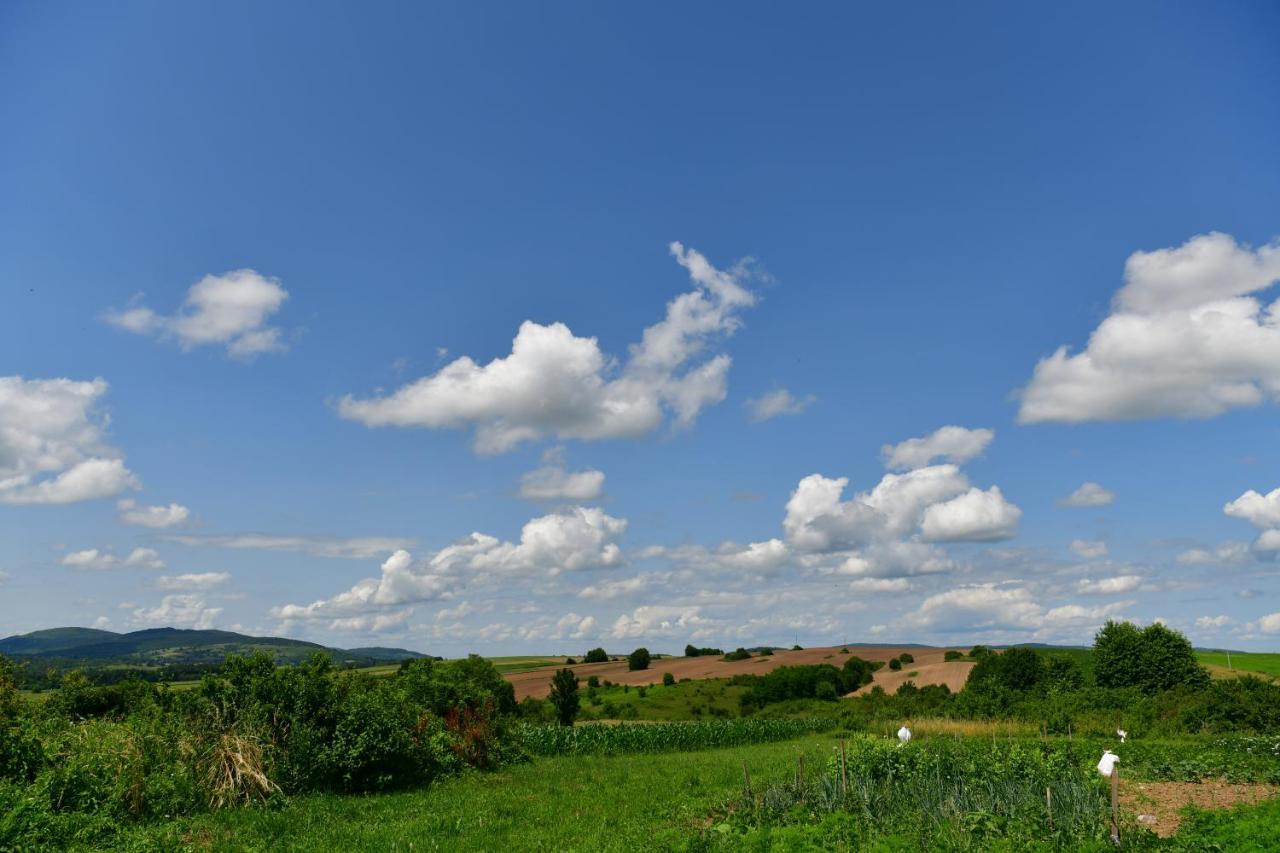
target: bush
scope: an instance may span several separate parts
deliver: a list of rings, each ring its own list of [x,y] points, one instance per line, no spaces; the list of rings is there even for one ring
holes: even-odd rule
[[[814,698],[825,701],[837,701],[839,694],[836,688],[831,682],[823,681],[816,685],[814,694]]]
[[[628,667],[629,671],[638,671],[648,669],[652,657],[646,648],[642,647],[633,651],[628,658]]]
[[[598,688],[600,685],[600,681],[597,675],[592,675],[588,677],[587,682],[589,688],[594,689]]]
[[[691,644],[686,646],[684,653],[686,657],[711,656],[721,656],[724,654],[723,650],[717,648],[703,647],[696,647]]]
[[[962,660],[964,656],[962,652],[954,650],[947,650],[944,655],[944,661],[949,662]]]
[[[603,648],[598,647],[587,652],[583,659],[584,663],[600,663],[609,661],[609,657]]]
[[[889,661],[888,665],[890,670],[896,671],[900,671],[902,668],[902,662],[898,658],[894,658]]]
[[[662,684],[665,686],[672,686],[676,684],[676,680],[672,672],[664,672],[662,680]]]
[[[768,656],[772,656],[774,652],[772,648],[767,647],[762,649],[758,654],[763,657]]]
[[[900,662],[905,664],[914,662],[914,658],[912,654],[907,652],[903,652],[905,653],[900,654],[898,658]]]
[[[1157,622],[1141,629],[1129,622],[1108,621],[1095,637],[1094,650],[1094,677],[1099,687],[1135,687],[1149,694],[1180,687],[1203,688],[1209,685],[1209,674],[1196,660],[1192,645],[1184,635]]]
[[[553,677],[549,699],[556,710],[557,719],[560,724],[566,726],[572,726],[580,708],[579,681],[571,669],[564,668],[557,671]]]
[[[565,663],[568,666],[576,665],[576,660],[572,657],[567,657]]]
[[[875,669],[869,661],[853,656],[846,660],[841,671],[843,675],[846,692],[850,692],[872,682]]]
[[[990,649],[984,645],[975,645],[970,651],[968,656],[976,660],[989,654],[990,654]]]
[[[803,650],[803,647],[798,644],[793,645],[793,646],[791,650],[794,651],[798,651]]]
[[[732,652],[728,653],[723,656],[723,661],[739,661],[749,659],[751,658],[751,654],[744,647],[740,647]]]

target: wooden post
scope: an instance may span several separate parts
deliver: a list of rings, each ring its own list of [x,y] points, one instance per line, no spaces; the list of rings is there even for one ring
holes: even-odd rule
[[[1111,838],[1112,842],[1118,845],[1120,843],[1119,814],[1118,796],[1119,786],[1119,775],[1118,766],[1113,766],[1111,777]]]
[[[749,773],[745,758],[742,763],[744,779],[744,789],[746,797],[750,799],[752,795]]]
[[[1054,824],[1052,806],[1052,801],[1051,788],[1046,786],[1046,805],[1049,828],[1051,832],[1054,830]]]
[[[840,762],[841,770],[842,792],[843,796],[848,797],[847,767],[846,760],[845,743],[843,738],[840,743]]]

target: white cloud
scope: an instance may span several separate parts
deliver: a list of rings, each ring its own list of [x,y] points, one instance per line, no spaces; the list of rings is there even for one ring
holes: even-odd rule
[[[899,627],[941,633],[987,631],[1033,632],[1033,636],[1057,636],[1063,633],[1082,634],[1133,603],[1123,601],[1095,607],[1067,604],[1047,609],[1037,602],[1028,588],[988,583],[956,588],[926,598],[918,609],[899,620]]]
[[[190,591],[210,589],[224,584],[230,580],[230,574],[226,572],[208,572],[204,573],[191,573],[172,576],[161,576],[156,579],[156,587],[163,590],[176,591]]]
[[[1217,232],[1193,237],[1180,247],[1132,254],[1126,262],[1124,287],[1116,294],[1111,313],[1092,334],[1084,351],[1072,356],[1065,345],[1037,364],[1031,382],[1021,391],[1020,423],[1104,421],[1159,417],[1211,417],[1233,408],[1255,406],[1280,394],[1280,321],[1275,304],[1264,304],[1259,294],[1280,279],[1280,242],[1253,249],[1238,244],[1231,236]]]
[[[921,527],[923,538],[928,541],[995,541],[1009,539],[1016,535],[1017,526],[1022,514],[1021,509],[1005,500],[998,486],[993,486],[985,491],[974,488],[951,500],[929,506],[925,512]]]
[[[1143,581],[1142,577],[1135,575],[1118,576],[1093,580],[1086,578],[1077,582],[1077,593],[1091,595],[1109,595],[1129,592],[1139,587]]]
[[[1108,552],[1108,548],[1105,542],[1100,541],[1076,539],[1071,542],[1069,547],[1076,554],[1084,559],[1095,559],[1107,556]]]
[[[780,388],[756,398],[747,400],[746,404],[751,421],[758,423],[782,416],[792,416],[800,414],[817,400],[812,394],[797,399],[786,388]]]
[[[1257,629],[1264,633],[1272,634],[1276,633],[1280,633],[1280,612],[1263,616],[1256,623]]]
[[[1253,555],[1248,545],[1240,542],[1228,541],[1222,543],[1211,550],[1202,548],[1193,548],[1182,552],[1175,558],[1179,564],[1188,565],[1239,564],[1253,559]]]
[[[556,447],[544,453],[542,467],[523,474],[519,493],[522,498],[538,501],[560,500],[581,501],[593,500],[599,497],[602,491],[605,475],[602,471],[592,469],[574,472],[566,471],[563,449]]]
[[[1256,527],[1263,530],[1280,527],[1280,487],[1264,495],[1254,490],[1248,490],[1235,500],[1225,504],[1223,511],[1228,516],[1247,520]]]
[[[550,635],[549,639],[561,639],[566,637],[577,640],[595,636],[598,631],[598,623],[594,616],[583,616],[571,612],[562,617],[556,624],[554,632]]]
[[[890,593],[905,592],[911,589],[911,583],[905,578],[860,578],[850,582],[850,588],[857,592],[876,593]]]
[[[350,589],[329,599],[318,600],[306,605],[289,604],[271,609],[272,617],[287,621],[337,618],[379,608],[384,608],[440,598],[458,585],[457,579],[429,564],[415,563],[408,551],[398,550],[382,563],[380,577],[362,579]]]
[[[644,330],[640,343],[631,346],[626,363],[620,366],[602,353],[595,338],[578,337],[563,323],[543,325],[528,320],[520,326],[509,355],[482,365],[464,356],[386,396],[361,399],[348,395],[339,402],[339,415],[371,427],[475,428],[475,450],[481,453],[502,453],[523,442],[549,436],[590,440],[637,437],[658,428],[668,416],[679,426],[691,425],[703,408],[725,399],[730,358],[722,354],[691,364],[714,339],[732,334],[740,326],[739,311],[755,304],[755,296],[741,284],[747,273],[742,266],[724,272],[715,268],[700,254],[673,242],[670,252],[688,272],[696,288],[669,302],[665,319]]]
[[[175,339],[185,351],[203,345],[224,345],[230,357],[248,360],[261,353],[287,350],[280,328],[267,325],[267,320],[281,308],[288,295],[277,279],[265,277],[249,268],[225,273],[219,276],[207,275],[191,287],[181,308],[173,316],[159,314],[135,300],[131,306],[121,311],[110,309],[102,315],[108,323],[129,332]]]
[[[612,540],[622,534],[627,526],[626,520],[612,517],[597,508],[572,507],[564,511],[532,519],[523,526],[519,543],[503,542],[476,533],[466,546],[472,549],[468,563],[473,569],[512,571],[543,571],[553,575],[560,572],[614,566],[622,564],[622,551]]]
[[[1084,483],[1069,495],[1058,500],[1058,505],[1063,507],[1082,508],[1107,506],[1113,503],[1115,498],[1115,493],[1095,482]]]
[[[992,429],[969,429],[958,426],[943,426],[928,436],[909,439],[895,445],[884,445],[881,450],[885,466],[890,469],[906,470],[924,467],[939,458],[958,464],[965,462],[981,454],[995,437]]]
[[[211,629],[216,619],[222,613],[222,608],[212,608],[207,606],[203,598],[197,594],[175,594],[164,596],[159,605],[153,608],[139,608],[133,611],[132,619],[136,624]]]
[[[185,523],[189,516],[189,508],[173,502],[167,506],[141,506],[131,499],[121,499],[117,504],[121,521],[127,524],[157,529],[179,526]]]
[[[176,535],[164,537],[169,541],[191,546],[212,546],[239,549],[302,553],[317,556],[351,559],[372,559],[413,545],[412,539],[385,537],[332,538],[322,537],[262,535],[258,534],[238,534],[227,536],[210,536]]]
[[[701,615],[702,608],[698,606],[687,606],[646,605],[635,608],[631,614],[619,615],[609,634],[616,639],[684,637],[699,638],[699,632],[707,627]]]
[[[394,613],[382,613],[369,615],[339,618],[331,620],[328,625],[330,630],[340,633],[383,633],[403,626],[413,613],[411,608]]]
[[[122,559],[109,552],[94,548],[72,552],[63,557],[61,564],[72,568],[100,570],[118,568],[142,568],[158,570],[165,568],[165,563],[153,549],[139,547],[132,550],[126,557]]]
[[[1204,616],[1198,617],[1195,621],[1197,627],[1208,629],[1221,628],[1231,624],[1234,621],[1229,617],[1225,615],[1219,615],[1217,616]]]
[[[61,379],[27,381],[18,376],[0,377],[0,504],[67,504],[113,496],[128,488],[139,488],[138,478],[125,466],[121,452],[103,443],[108,417],[94,410],[109,386],[104,380],[80,381]]]
[[[607,600],[634,595],[647,587],[647,578],[643,575],[637,575],[629,578],[621,579],[585,586],[578,593],[578,597],[596,600]]]

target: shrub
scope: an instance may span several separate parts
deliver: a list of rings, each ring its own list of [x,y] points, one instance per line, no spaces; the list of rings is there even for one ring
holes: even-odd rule
[[[758,654],[763,657],[766,656],[773,656],[773,649],[767,647],[762,649]]]
[[[594,689],[598,688],[600,685],[600,681],[597,675],[592,675],[588,677],[587,682],[589,688]]]
[[[963,659],[964,656],[962,652],[954,650],[947,650],[944,655],[944,661],[949,662],[955,661]]]
[[[875,669],[869,661],[853,656],[846,660],[841,670],[844,677],[846,692],[852,691],[872,682]]]
[[[728,653],[723,656],[723,661],[739,661],[748,659],[752,656],[745,648],[741,647],[732,652]]]
[[[791,650],[794,651],[798,651],[803,650],[803,647],[798,644],[793,645],[793,646]]]
[[[905,664],[914,662],[914,658],[912,654],[907,652],[903,652],[905,653],[900,654],[898,658],[900,662]]]
[[[638,671],[648,669],[652,657],[646,648],[642,647],[633,651],[628,658],[628,667],[629,671]]]
[[[900,671],[902,668],[902,662],[898,658],[894,658],[889,661],[888,665],[890,670],[896,671]]]
[[[672,686],[676,684],[676,680],[672,672],[664,672],[662,682],[664,686]]]
[[[583,659],[585,663],[600,663],[609,661],[609,657],[603,648],[598,647],[587,652]]]
[[[990,654],[990,649],[984,645],[976,645],[969,651],[969,658],[977,659]]]
[[[839,696],[836,688],[831,682],[823,681],[816,685],[814,694],[814,698],[826,701],[836,701]]]
[[[568,667],[576,664],[576,660],[572,657],[567,657],[565,663]]]
[[[703,647],[696,647],[690,644],[685,647],[685,657],[712,656],[721,656],[724,654],[723,650],[717,648]]]
[[[1178,687],[1203,688],[1209,685],[1209,674],[1196,660],[1192,645],[1184,635],[1157,622],[1141,629],[1129,622],[1108,621],[1095,637],[1094,650],[1094,672],[1097,685],[1103,687],[1135,687],[1149,694]]]

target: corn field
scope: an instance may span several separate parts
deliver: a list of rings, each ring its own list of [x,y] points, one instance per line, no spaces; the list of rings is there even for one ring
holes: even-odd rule
[[[696,722],[597,724],[572,726],[525,726],[520,731],[521,743],[530,754],[544,756],[569,755],[609,755],[629,753],[657,753],[709,749],[782,740],[830,729],[832,721],[819,719],[758,719],[747,718]]]

